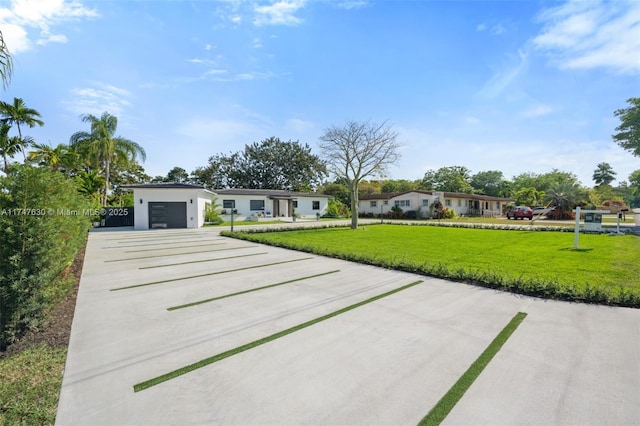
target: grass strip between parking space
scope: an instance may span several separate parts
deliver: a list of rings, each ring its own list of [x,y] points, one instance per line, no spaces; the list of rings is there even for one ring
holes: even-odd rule
[[[231,250],[241,249],[255,247],[253,246],[241,246],[239,247],[235,247],[219,249],[204,250],[188,252],[157,255],[147,256],[133,257],[121,259],[105,260],[104,262],[106,263],[124,261],[146,259],[162,257],[176,256],[190,254],[206,253],[213,252]]]
[[[170,244],[181,243],[185,243],[185,241],[180,241],[178,242],[164,242],[152,243],[138,244],[134,244],[123,246],[114,246],[102,247],[102,249],[123,249],[139,247],[145,247],[158,246],[162,245],[165,246]],[[215,238],[217,239],[205,240],[196,240],[200,243],[202,242],[221,241],[225,240],[221,238]],[[207,243],[208,244],[198,244],[198,246],[209,245],[215,245]],[[149,249],[152,250],[154,249]]]
[[[110,289],[110,291],[116,291],[148,286],[172,282],[176,281],[180,281],[189,279],[222,274],[240,271],[253,269],[289,263],[312,259],[314,258],[312,257],[303,258],[290,260],[250,266],[228,270],[207,273],[189,276],[157,281]]]
[[[378,295],[322,316],[268,336],[218,354],[170,372],[137,384],[133,386],[134,392],[138,392],[206,366],[237,354],[267,343],[290,334],[313,325],[344,313],[359,307],[399,292],[412,287],[423,282],[422,280],[418,280],[395,289]]]
[[[335,273],[340,272],[340,270],[334,270],[327,272],[321,273],[309,276],[302,277],[282,282],[246,290],[227,294],[220,296],[180,305],[167,308],[168,311],[176,310],[194,306],[210,302],[226,298],[239,295],[266,289],[284,285],[305,280],[323,276]]]
[[[228,244],[225,242],[220,242],[216,243],[193,244],[182,246],[173,246],[162,248],[157,247],[149,249],[126,250],[123,252],[128,253],[144,252],[161,250],[178,249],[183,248],[204,247],[221,245]],[[129,248],[130,246],[125,247],[120,248]],[[167,245],[166,243],[162,244],[163,245]]]
[[[483,352],[471,365],[449,390],[429,412],[418,424],[418,426],[425,426],[438,425],[442,422],[489,363],[502,347],[528,314],[519,311],[504,328],[500,332]]]
[[[261,252],[257,253],[253,253],[241,255],[209,259],[198,260],[182,262],[168,264],[148,266],[144,267],[140,267],[137,269],[151,269],[165,267],[176,266],[188,264],[209,262],[230,259],[262,255],[268,254],[268,252]]]

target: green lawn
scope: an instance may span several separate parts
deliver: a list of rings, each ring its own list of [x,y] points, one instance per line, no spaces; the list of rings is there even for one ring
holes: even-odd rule
[[[34,346],[8,358],[0,360],[0,425],[35,425],[54,424],[59,394],[62,381],[62,374],[66,357],[67,349],[53,348],[43,344],[38,346]]]
[[[578,251],[573,249],[574,236],[572,232],[544,232],[454,228],[430,226],[368,225],[354,231],[347,228],[337,228],[258,233],[233,233],[237,237],[376,265],[469,282],[490,287],[543,297],[640,307],[640,238],[633,236],[613,236],[581,233]]]

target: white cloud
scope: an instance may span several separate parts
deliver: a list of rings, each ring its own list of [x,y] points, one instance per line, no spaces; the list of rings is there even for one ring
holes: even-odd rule
[[[528,54],[521,50],[519,50],[517,59],[513,60],[516,64],[511,64],[504,69],[499,71],[494,74],[478,93],[478,95],[484,98],[494,98],[502,94],[506,89],[514,84],[521,75],[525,72],[528,67]]]
[[[526,118],[531,118],[538,117],[550,114],[550,113],[555,112],[553,108],[549,106],[539,104],[541,105],[536,105],[524,111],[519,115]]]
[[[91,114],[99,116],[106,111],[115,116],[121,116],[125,110],[129,108],[131,104],[129,100],[131,93],[127,90],[112,85],[97,83],[91,87],[75,88],[71,89],[70,98],[73,100],[62,101],[66,108],[72,112],[78,114]]]
[[[492,34],[497,35],[498,35],[502,34],[506,32],[506,30],[503,25],[499,24],[495,24],[491,29]]]
[[[67,38],[65,35],[61,34],[47,34],[43,33],[42,36],[37,42],[38,45],[45,45],[54,42],[61,43],[65,43],[67,42]]]
[[[371,4],[367,1],[361,0],[356,0],[352,1],[343,1],[338,3],[336,7],[347,10],[353,10],[360,9],[366,7],[367,7]]]
[[[506,32],[507,30],[503,24],[497,23],[499,24],[494,24],[490,26],[485,23],[481,23],[476,26],[476,30],[480,32],[488,30],[494,35],[500,35]]]
[[[293,26],[298,25],[304,21],[295,15],[305,4],[305,0],[280,0],[268,5],[256,5],[254,8],[255,17],[253,21],[254,25],[258,26],[269,25],[284,25]]]
[[[51,28],[66,21],[85,18],[98,17],[97,11],[87,8],[77,1],[57,0],[11,0],[8,7],[0,7],[0,22],[5,40],[10,52],[15,54],[29,49],[34,43],[40,45],[45,45],[52,42],[64,43],[68,40],[64,34],[52,34]],[[34,30],[37,34],[33,35],[29,32]]]
[[[316,127],[314,123],[310,121],[306,121],[301,119],[296,118],[292,118],[287,120],[285,124],[285,129],[292,132],[297,133],[304,133],[308,132]]]
[[[571,68],[586,69],[598,67],[611,68],[622,73],[640,73],[640,3],[633,0],[627,1],[588,1],[571,0],[563,5],[545,10],[539,15],[539,19],[544,25],[542,32],[533,39],[533,43],[538,49],[548,52],[556,64],[561,68]]]

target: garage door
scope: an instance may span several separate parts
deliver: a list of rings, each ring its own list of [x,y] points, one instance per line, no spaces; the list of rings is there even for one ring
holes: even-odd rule
[[[186,202],[149,202],[149,229],[160,228],[187,228]]]

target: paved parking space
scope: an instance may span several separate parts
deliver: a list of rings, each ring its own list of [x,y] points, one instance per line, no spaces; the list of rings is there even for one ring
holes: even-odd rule
[[[640,419],[640,310],[571,304],[530,298],[221,237],[215,229],[91,233],[87,248],[56,422],[60,425],[187,424],[416,424],[437,402],[519,310],[529,315],[445,420],[444,424],[634,424]],[[139,392],[132,390],[136,384],[303,323],[418,280],[422,283]],[[276,284],[282,284],[175,310],[168,308]]]

